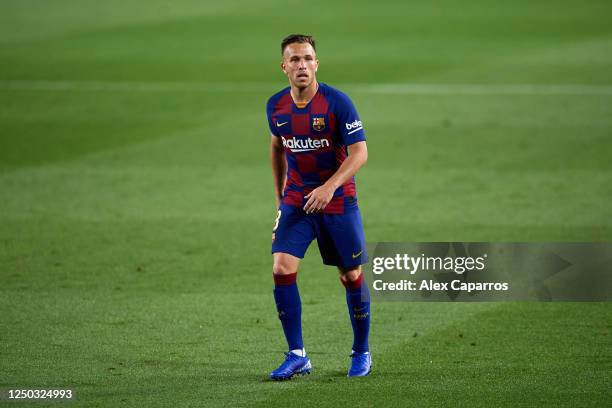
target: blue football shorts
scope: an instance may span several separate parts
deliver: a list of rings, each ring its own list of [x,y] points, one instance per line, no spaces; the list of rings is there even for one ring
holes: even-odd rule
[[[301,207],[281,204],[273,232],[272,253],[282,252],[290,254],[299,258],[303,258],[311,242],[316,238],[320,253],[324,264],[346,268],[356,267],[367,262],[368,258],[360,213],[355,202],[355,206],[346,206],[344,214],[326,214],[318,213],[306,214]]]

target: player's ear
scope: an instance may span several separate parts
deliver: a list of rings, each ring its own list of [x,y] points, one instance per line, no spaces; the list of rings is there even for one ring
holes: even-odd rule
[[[316,61],[315,72],[317,72],[319,64],[319,60],[318,59],[314,60]]]
[[[280,64],[281,70],[286,74],[287,74],[284,62],[283,60]]]

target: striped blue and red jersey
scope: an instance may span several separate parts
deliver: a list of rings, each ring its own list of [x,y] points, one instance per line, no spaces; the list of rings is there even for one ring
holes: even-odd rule
[[[337,170],[348,155],[347,146],[366,139],[362,123],[350,98],[340,91],[323,83],[319,83],[318,89],[315,95],[305,107],[299,108],[294,102],[290,93],[290,86],[271,96],[267,104],[267,116],[271,134],[281,138],[287,161],[287,180],[283,194],[282,203],[302,207],[306,202],[304,196],[327,181]],[[354,177],[352,178],[334,192],[333,198],[322,212],[329,214],[343,214],[347,207],[356,205],[356,193]]]

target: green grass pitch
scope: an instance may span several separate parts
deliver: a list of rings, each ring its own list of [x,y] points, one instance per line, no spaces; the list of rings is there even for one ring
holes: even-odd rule
[[[267,152],[269,139],[264,110],[267,97],[286,85],[279,67],[279,39],[292,32],[312,33],[318,40],[319,80],[347,91],[356,104],[367,131],[370,160],[356,177],[367,241],[612,241],[612,4],[608,1],[375,1],[181,1],[4,0],[0,5],[0,389],[65,387],[76,390],[75,407],[466,406],[609,406],[612,399],[612,309],[609,303],[374,303],[371,338],[374,366],[372,377],[347,380],[351,335],[342,288],[333,269],[322,266],[315,245],[307,255],[300,271],[305,343],[315,369],[310,376],[283,383],[269,383],[266,376],[281,360],[285,345],[272,298],[270,236],[275,214]],[[17,402],[7,406],[64,406],[59,403]]]

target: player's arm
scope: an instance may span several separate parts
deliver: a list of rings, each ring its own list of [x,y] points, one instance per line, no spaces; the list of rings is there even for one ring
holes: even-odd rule
[[[286,180],[287,164],[282,145],[281,138],[271,134],[270,153],[270,157],[273,177],[275,198],[277,207],[279,209]]]
[[[322,185],[305,196],[308,200],[303,208],[306,213],[310,213],[320,211],[324,209],[332,199],[335,191],[357,173],[358,170],[366,163],[368,156],[367,146],[365,141],[360,141],[348,146],[348,156],[334,174]]]

